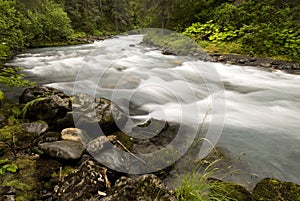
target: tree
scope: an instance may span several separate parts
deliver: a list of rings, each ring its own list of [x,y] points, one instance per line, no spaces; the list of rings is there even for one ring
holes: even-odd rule
[[[22,47],[24,42],[23,37],[22,31],[20,29],[20,18],[18,17],[18,13],[16,9],[15,8],[16,2],[13,0],[0,0],[0,61],[10,56],[12,52],[17,50],[21,48]]]

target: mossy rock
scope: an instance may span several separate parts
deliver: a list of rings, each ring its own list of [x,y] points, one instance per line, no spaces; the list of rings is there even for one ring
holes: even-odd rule
[[[244,201],[253,201],[254,199],[251,193],[244,187],[240,185],[233,183],[229,182],[225,182],[217,180],[213,180],[215,181],[210,182],[210,196],[215,198],[219,198],[216,200],[225,200]]]
[[[290,182],[283,182],[275,179],[269,178],[265,178],[257,184],[253,191],[253,195],[255,198],[255,200],[262,201],[300,201],[300,185]]]

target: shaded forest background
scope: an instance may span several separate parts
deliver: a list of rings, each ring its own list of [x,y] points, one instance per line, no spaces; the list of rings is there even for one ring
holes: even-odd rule
[[[162,28],[180,32],[198,41],[202,47],[211,52],[236,53],[254,56],[262,56],[275,57],[281,59],[300,60],[300,0],[0,0],[0,61],[9,58],[18,51],[26,47],[44,46],[42,44],[55,44],[59,42],[66,42],[79,37],[102,36],[113,35],[134,29],[143,28]]]

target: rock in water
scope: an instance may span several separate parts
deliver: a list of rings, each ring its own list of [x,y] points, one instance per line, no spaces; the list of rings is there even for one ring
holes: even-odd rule
[[[92,138],[100,136],[100,135],[95,134],[95,131],[102,132],[101,134],[109,135],[120,130],[126,124],[127,118],[126,116],[118,106],[109,100],[104,98],[94,98],[88,95],[83,94],[79,94],[75,96],[73,103],[73,111],[77,115],[73,116],[76,127],[87,131],[90,136],[91,135],[95,135]]]
[[[160,200],[163,201],[177,201],[176,197],[169,191],[161,180],[157,176],[150,174],[152,175],[144,175],[140,176],[135,179],[132,179],[124,177],[120,178],[116,183],[114,187],[110,190],[108,196],[102,200],[104,201],[120,201],[118,200],[127,201],[139,200],[146,201]]]
[[[66,159],[66,160],[73,159],[79,159],[82,155],[84,151],[84,146],[81,142],[75,141],[64,140],[62,141],[58,141],[46,143],[43,143],[39,144],[39,148],[47,154],[55,158]]]
[[[284,182],[274,179],[269,178],[265,178],[257,184],[253,191],[253,195],[255,199],[255,200],[272,201],[278,200],[287,201],[300,201],[300,186],[296,184],[289,182]]]

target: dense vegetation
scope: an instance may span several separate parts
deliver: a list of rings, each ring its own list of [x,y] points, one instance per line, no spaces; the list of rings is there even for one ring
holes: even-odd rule
[[[18,50],[28,46],[34,46],[53,43],[61,41],[66,41],[77,36],[86,37],[91,35],[98,36],[114,34],[137,28],[153,27],[174,30],[190,36],[210,51],[219,51],[223,52],[270,56],[282,56],[295,60],[300,60],[300,4],[298,0],[207,0],[106,0],[0,0],[0,60],[6,59]]]

